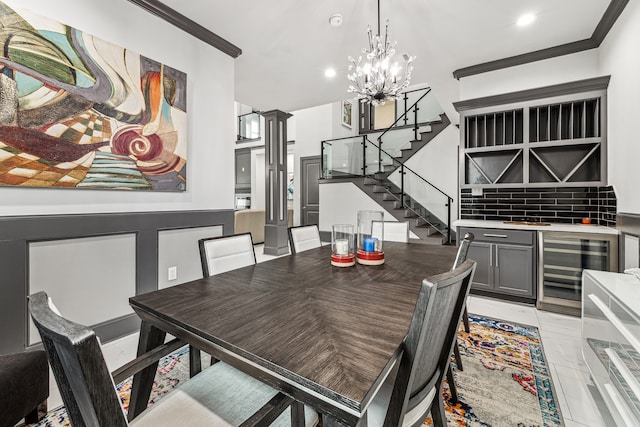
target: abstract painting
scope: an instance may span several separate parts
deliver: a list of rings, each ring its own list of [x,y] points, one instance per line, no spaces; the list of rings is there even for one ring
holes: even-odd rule
[[[76,29],[26,11],[18,13],[0,1],[0,39],[2,46],[0,57],[0,186],[43,187],[60,187],[160,191],[185,191],[187,148],[186,123],[186,74],[170,67]]]

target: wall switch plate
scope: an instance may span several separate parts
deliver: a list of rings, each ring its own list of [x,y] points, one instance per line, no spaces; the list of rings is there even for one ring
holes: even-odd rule
[[[472,196],[482,196],[483,194],[483,189],[481,188],[472,188],[471,192]]]
[[[169,281],[176,280],[177,278],[177,266],[173,266],[168,268],[168,279]]]

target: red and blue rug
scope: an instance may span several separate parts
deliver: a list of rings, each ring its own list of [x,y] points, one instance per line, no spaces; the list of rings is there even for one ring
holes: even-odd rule
[[[559,427],[564,425],[537,328],[470,314],[470,333],[466,333],[461,329],[458,335],[464,370],[454,372],[460,400],[455,404],[450,402],[449,390],[446,385],[443,391],[449,425],[464,427]],[[188,348],[185,347],[162,359],[159,365],[149,404],[156,402],[180,383],[188,379]],[[49,412],[35,427],[63,427],[70,426],[65,409],[62,407]],[[117,386],[123,407],[128,408],[131,381],[127,380]],[[431,419],[427,419],[424,424],[429,425]]]

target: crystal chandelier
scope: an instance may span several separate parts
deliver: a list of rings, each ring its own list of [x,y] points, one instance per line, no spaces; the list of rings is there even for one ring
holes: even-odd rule
[[[380,1],[378,0],[378,33],[374,37],[370,26],[368,28],[369,47],[362,50],[364,56],[359,56],[357,62],[352,56],[347,57],[351,63],[348,68],[350,72],[347,77],[351,82],[347,92],[355,93],[358,99],[370,102],[373,106],[382,105],[387,101],[400,99],[402,90],[406,88],[409,84],[414,56],[410,56],[406,53],[402,55],[403,66],[394,58],[396,42],[390,41],[388,35],[388,20],[385,26],[385,37],[380,37]]]

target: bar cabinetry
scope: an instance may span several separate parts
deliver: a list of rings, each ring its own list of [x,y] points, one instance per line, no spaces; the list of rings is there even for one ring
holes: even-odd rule
[[[606,87],[600,89],[535,99],[522,95],[522,101],[501,105],[493,105],[460,110],[461,145],[460,156],[461,188],[486,187],[524,187],[606,185],[606,140],[607,132]]]
[[[464,235],[468,232],[473,233],[475,237],[470,247],[467,257],[478,262],[471,289],[476,291],[515,296],[531,300],[535,300],[535,252],[536,232],[532,231],[483,228],[461,228],[458,235]]]
[[[633,275],[590,270],[585,270],[582,277],[583,286],[582,309],[582,345],[583,355],[593,380],[618,426],[640,426],[640,280]]]

